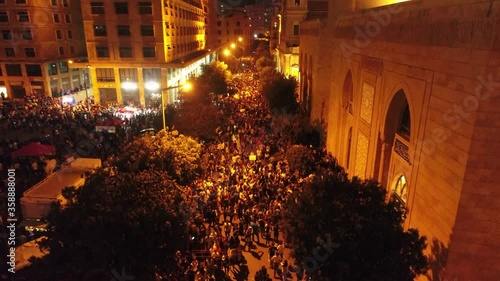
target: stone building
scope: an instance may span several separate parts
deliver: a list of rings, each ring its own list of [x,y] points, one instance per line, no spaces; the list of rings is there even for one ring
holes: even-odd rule
[[[253,40],[252,33],[249,20],[244,12],[240,10],[234,10],[218,16],[211,20],[209,28],[210,32],[206,42],[210,44],[210,48],[216,49],[221,48],[230,48],[232,44],[235,44],[240,50],[245,52],[250,50],[250,44]],[[240,55],[244,52],[237,52],[241,54],[234,54],[236,55]]]
[[[429,239],[427,253],[432,265],[427,280],[467,280],[494,281],[500,279],[500,172],[500,124],[498,118],[500,111],[500,0],[421,0],[397,1],[340,0],[330,2],[328,20],[312,20],[301,24],[300,49],[300,95],[308,104],[312,118],[327,121],[328,136],[327,147],[339,160],[352,176],[377,179],[409,211],[404,226],[408,228],[416,228]]]
[[[34,93],[58,96],[60,93],[70,91],[80,87],[85,82],[85,70],[76,70],[70,71],[67,61],[86,56],[85,39],[82,31],[83,27],[79,0],[54,0],[50,1],[42,0],[5,0],[0,2],[0,30],[1,34],[0,47],[0,92],[10,98],[22,98],[26,95]]]
[[[129,1],[98,1],[82,0],[81,2],[88,57],[88,63],[75,63],[73,67],[89,67],[91,74],[95,100],[104,103],[115,102],[122,104],[130,103],[143,105],[165,94],[169,103],[178,100],[178,88],[191,77],[199,74],[201,65],[211,61],[216,57],[206,47],[208,9],[212,7],[207,0]]]
[[[293,76],[299,79],[299,46],[300,24],[305,20],[326,17],[328,9],[328,0],[283,0],[280,13],[271,21],[271,40],[270,45],[277,47],[270,52],[274,54],[278,71],[288,76]],[[276,37],[276,28],[278,34]],[[277,22],[277,28],[275,25]]]

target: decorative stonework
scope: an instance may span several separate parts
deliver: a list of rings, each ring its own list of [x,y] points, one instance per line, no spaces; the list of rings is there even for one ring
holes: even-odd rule
[[[363,81],[362,92],[361,108],[360,117],[370,125],[372,121],[373,109],[374,95],[375,89],[374,85],[364,82]]]
[[[396,137],[394,145],[394,152],[397,154],[407,162],[410,163],[409,147],[398,139]]]
[[[355,165],[355,169],[354,174],[359,177],[361,178],[365,178],[366,174],[366,170],[368,153],[369,144],[369,140],[367,136],[361,132],[359,132],[357,142],[356,152]]]

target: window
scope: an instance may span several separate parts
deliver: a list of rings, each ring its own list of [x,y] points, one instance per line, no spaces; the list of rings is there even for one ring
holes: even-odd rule
[[[138,80],[138,72],[136,68],[120,68],[119,71],[120,78],[120,82],[123,82],[127,81],[132,82],[137,82]]]
[[[64,7],[68,7],[69,6],[68,1],[69,0],[62,0],[63,6]]]
[[[31,40],[33,39],[31,30],[29,29],[21,29],[20,32],[22,39],[27,40]]]
[[[299,24],[294,24],[293,27],[293,34],[294,36],[298,36],[299,34]]]
[[[114,3],[115,9],[115,13],[118,14],[128,14],[128,3],[126,2],[116,2],[118,3]]]
[[[119,47],[119,54],[121,58],[131,58],[133,56],[132,53],[132,48],[130,47]]]
[[[154,36],[154,26],[152,25],[141,25],[141,36]]]
[[[60,46],[59,49],[59,53],[60,55],[64,55],[64,47]]]
[[[5,65],[7,76],[22,76],[22,72],[21,65],[19,64],[7,64]]]
[[[67,14],[65,14],[65,22],[67,23],[71,23],[71,15]]]
[[[398,179],[392,191],[392,195],[394,199],[404,206],[406,206],[407,198],[408,196],[407,183],[406,179],[404,175],[401,175]]]
[[[57,0],[51,0],[52,7],[53,6],[57,6],[58,5]]]
[[[60,39],[58,40],[62,39],[62,35],[61,30],[56,30],[56,39]]]
[[[60,21],[59,14],[53,14],[53,18],[55,23],[60,23]]]
[[[15,0],[15,3],[18,4],[26,4],[26,0]]]
[[[15,57],[15,52],[14,48],[5,48],[5,56],[8,57]]]
[[[114,69],[112,68],[96,68],[96,78],[98,82],[115,82],[114,71]]]
[[[119,25],[117,26],[118,32],[118,36],[130,36],[131,34],[130,30],[130,26],[128,25]]]
[[[103,2],[92,2],[90,3],[91,9],[91,14],[104,14],[104,6]]]
[[[26,48],[24,49],[25,53],[25,56],[28,57],[35,57],[35,49],[33,48]]]
[[[139,14],[152,14],[152,3],[150,2],[140,2],[138,3],[139,9]]]
[[[295,4],[296,6],[300,6],[300,0],[295,0]]]
[[[59,72],[57,72],[57,67],[55,63],[51,63],[53,64],[49,64],[47,68],[49,76],[50,75],[55,75]]]
[[[19,22],[29,22],[29,16],[27,11],[22,11],[17,13],[17,18]]]
[[[8,13],[5,11],[0,11],[0,22],[8,22],[9,20]]]
[[[67,35],[68,39],[72,39],[73,38],[72,31],[71,30],[67,30]]]
[[[74,54],[75,53],[75,49],[74,46],[70,46],[70,54]]]
[[[69,72],[68,63],[66,62],[60,62],[59,65],[60,73],[67,73]]]
[[[25,66],[26,68],[27,76],[34,77],[32,76],[40,77],[42,76],[42,72],[41,65],[37,64],[26,64]],[[33,86],[33,83],[32,84]]]
[[[146,58],[155,58],[156,56],[156,51],[155,47],[143,47],[143,57]]]
[[[109,48],[105,46],[97,46],[96,49],[96,53],[97,57],[102,58],[108,58],[110,56],[109,53]]]
[[[12,38],[12,34],[11,30],[1,30],[2,38],[2,39],[7,40],[11,40]]]
[[[407,104],[403,112],[401,120],[401,123],[399,127],[398,133],[403,137],[408,140],[410,139],[411,123],[409,108],[409,107]]]
[[[221,26],[221,21],[218,21],[217,24],[217,26]]]
[[[93,26],[94,32],[94,36],[98,37],[99,36],[107,36],[106,26],[104,25],[95,25]]]

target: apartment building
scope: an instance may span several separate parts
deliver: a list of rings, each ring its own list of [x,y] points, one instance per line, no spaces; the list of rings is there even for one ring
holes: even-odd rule
[[[74,63],[72,67],[83,68],[87,67],[90,71],[95,100],[104,104],[109,103],[143,105],[165,93],[169,102],[175,102],[178,98],[179,89],[190,77],[198,75],[202,64],[209,63],[215,56],[206,49],[208,2],[207,0],[127,1],[98,1],[82,0],[81,4],[88,57],[88,62]]]
[[[214,43],[213,46],[217,48],[226,48],[235,47],[232,49],[239,49],[238,53],[234,55],[240,55],[250,50],[251,43],[253,39],[249,20],[244,12],[240,10],[234,10],[223,15],[216,17],[212,24],[214,26],[211,30],[211,39]]]
[[[68,60],[75,60],[80,57],[86,56],[81,13],[79,0],[0,0],[0,94],[9,98],[22,98],[33,93],[57,96],[64,92],[70,91],[81,87],[85,82],[85,70],[79,69],[71,70],[68,64]]]

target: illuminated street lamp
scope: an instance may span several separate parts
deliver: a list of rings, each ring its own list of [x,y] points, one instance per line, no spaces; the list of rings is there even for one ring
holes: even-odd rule
[[[242,42],[243,40],[242,36],[241,38],[240,36],[238,39],[239,42]]]
[[[232,49],[235,49],[236,48],[236,44],[234,43],[232,43],[231,46]]]
[[[225,56],[229,56],[231,53],[229,49],[225,49],[223,53]]]
[[[172,89],[181,88],[185,91],[188,91],[192,89],[192,84],[188,82],[184,84],[183,85],[173,86],[161,89],[161,102],[163,127],[164,130],[166,128],[165,109],[165,103],[164,96],[164,92]]]

